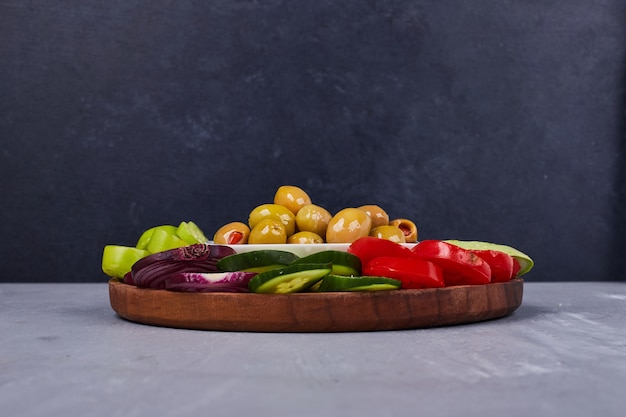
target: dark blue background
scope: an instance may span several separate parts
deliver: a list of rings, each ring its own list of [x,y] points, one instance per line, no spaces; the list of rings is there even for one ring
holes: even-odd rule
[[[421,238],[456,238],[506,243],[527,252],[537,263],[527,280],[625,280],[626,192],[625,96],[626,6],[623,0],[515,1],[362,1],[233,1],[119,1],[36,1],[0,3],[0,173],[2,180],[0,275],[2,281],[107,281],[100,269],[101,251],[105,244],[133,245],[144,228],[192,219],[210,235],[224,222],[247,219],[248,212],[258,204],[270,202],[279,184],[299,185],[331,212],[350,206],[379,203],[393,217],[409,217],[418,224]]]

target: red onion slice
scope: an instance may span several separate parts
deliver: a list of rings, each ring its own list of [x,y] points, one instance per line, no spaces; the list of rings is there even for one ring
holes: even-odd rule
[[[198,273],[194,272],[188,273],[178,273],[170,275],[163,280],[166,289],[171,291],[192,292],[249,292],[248,283],[257,273],[253,272],[239,272],[203,273]]]
[[[165,279],[174,274],[179,273],[200,272],[198,273],[218,272],[216,264],[221,258],[236,253],[233,249],[227,246],[207,244],[196,244],[153,254],[139,260],[132,266],[130,279],[128,281],[139,287],[158,289],[165,288]]]

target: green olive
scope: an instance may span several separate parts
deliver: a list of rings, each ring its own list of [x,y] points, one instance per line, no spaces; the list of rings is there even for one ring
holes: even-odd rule
[[[243,244],[247,243],[250,233],[250,228],[245,223],[239,222],[231,222],[221,227],[214,235],[213,239],[214,243],[219,244]]]
[[[331,243],[351,243],[359,238],[368,236],[371,230],[372,221],[370,217],[365,211],[355,208],[345,208],[334,215],[330,221],[326,233],[326,242]]]
[[[406,243],[412,243],[417,242],[418,238],[418,230],[414,222],[410,220],[401,218],[392,220],[389,224],[400,228],[405,236]]]
[[[285,244],[287,240],[287,235],[285,227],[280,220],[269,218],[261,219],[252,229],[248,241],[249,244]]]
[[[378,238],[385,239],[393,241],[397,243],[406,243],[405,235],[401,229],[396,226],[386,225],[382,225],[384,226],[379,226],[371,230],[370,235]]]
[[[262,219],[273,219],[278,220],[285,226],[287,237],[292,235],[295,231],[295,216],[287,207],[277,204],[263,204],[253,209],[249,216],[248,224],[252,230]]]
[[[301,231],[297,232],[288,238],[287,241],[288,244],[320,244],[325,242],[322,237],[315,233],[307,231]]]
[[[389,217],[387,213],[382,208],[377,205],[365,205],[357,208],[364,211],[371,217],[372,221],[372,229],[380,226],[389,225]]]
[[[284,185],[279,187],[274,197],[274,204],[282,205],[291,211],[295,215],[304,206],[311,203],[311,199],[307,193],[300,188],[295,186]]]
[[[325,236],[328,224],[333,216],[327,210],[322,207],[313,204],[309,204],[302,207],[298,212],[296,216],[296,226],[299,231],[305,231],[314,233],[320,236]]]

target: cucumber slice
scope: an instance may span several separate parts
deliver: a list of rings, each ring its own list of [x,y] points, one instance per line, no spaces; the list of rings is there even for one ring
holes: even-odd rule
[[[162,226],[157,226],[150,228],[143,232],[138,241],[135,247],[138,249],[146,249],[151,238],[155,230],[163,230],[169,234],[176,235],[177,227],[170,225],[160,225]]]
[[[318,281],[313,285],[306,289],[306,292],[316,292],[320,289],[319,288],[323,282],[323,279],[322,279]]]
[[[238,271],[251,270],[255,268],[271,266],[278,266],[280,267],[288,265],[300,258],[291,252],[276,250],[258,250],[231,255],[220,259],[217,263],[217,268],[222,271]]]
[[[177,236],[188,244],[195,244],[200,243],[205,244],[209,242],[209,240],[204,234],[202,230],[192,221],[186,222],[181,222],[176,231]]]
[[[249,283],[249,288],[252,292],[268,294],[270,293],[285,294],[305,291],[330,273],[332,266],[330,263],[322,264],[296,264],[258,274],[251,279]]]
[[[361,271],[361,261],[356,255],[346,252],[334,250],[328,250],[326,251],[322,251],[303,257],[293,262],[293,264],[302,263],[332,263],[332,270],[331,274],[335,275],[356,276],[360,275]]]
[[[287,265],[274,264],[272,265],[261,266],[248,268],[241,270],[243,272],[253,272],[260,273],[268,271],[285,267]],[[235,271],[231,271],[229,272],[233,272]]]
[[[396,290],[400,288],[395,285],[391,284],[384,284],[380,283],[382,284],[371,284],[364,286],[358,287],[354,287],[346,290],[344,291],[356,292],[360,292],[371,291],[369,292],[378,291],[383,291]]]
[[[446,240],[446,242],[464,249],[473,250],[493,250],[506,253],[516,259],[520,265],[520,269],[516,276],[524,275],[532,269],[534,265],[534,261],[526,254],[512,247],[505,245],[479,241]]]
[[[401,281],[389,278],[381,277],[365,276],[353,277],[334,275],[331,274],[323,278],[323,280],[317,291],[320,292],[332,292],[355,291],[371,291],[392,290],[401,289]]]
[[[167,230],[161,229],[154,230],[146,248],[152,254],[160,252],[185,246],[189,245],[175,234],[170,234]]]
[[[151,255],[148,251],[131,247],[112,245],[106,245],[104,248],[102,260],[102,269],[105,274],[111,277],[122,279],[126,273],[130,271],[133,264],[144,257]]]

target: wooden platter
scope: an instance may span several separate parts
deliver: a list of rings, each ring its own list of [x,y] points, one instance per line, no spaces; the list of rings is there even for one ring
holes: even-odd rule
[[[523,294],[523,279],[517,278],[508,282],[484,285],[451,287],[435,289],[368,292],[307,293],[287,294],[221,293],[187,293],[139,288],[113,280],[109,281],[110,305],[118,315],[133,322],[164,327],[204,330],[262,332],[334,332],[394,330],[432,327],[470,323],[493,319],[509,315],[521,305]]]

